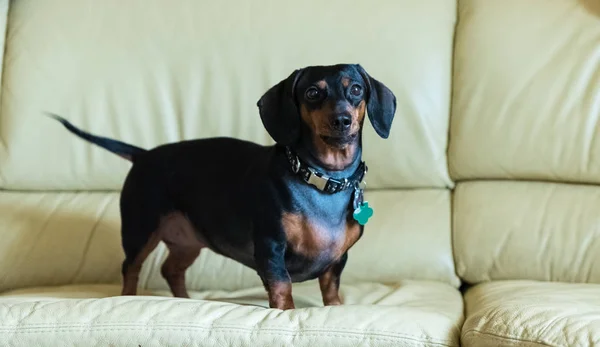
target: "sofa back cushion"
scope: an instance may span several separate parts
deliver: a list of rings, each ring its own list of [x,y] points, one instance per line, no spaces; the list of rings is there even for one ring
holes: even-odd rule
[[[600,76],[597,71],[600,60],[600,8],[594,0],[532,1],[509,0],[505,1],[466,0],[459,3],[459,23],[456,37],[452,124],[449,149],[449,163],[452,176],[455,180],[480,179],[509,179],[554,181],[580,183],[600,183]]]
[[[454,200],[454,240],[457,271],[468,282],[509,279],[526,279],[580,282],[600,282],[600,243],[595,241],[600,236],[599,189],[593,186],[600,182],[600,4],[595,0],[533,1],[508,0],[502,1],[462,0],[459,4],[455,59],[452,124],[450,133],[449,160],[452,178],[459,181]]]
[[[34,190],[119,190],[130,165],[127,161],[78,139],[43,114],[47,111],[60,114],[85,130],[147,148],[185,139],[219,136],[231,136],[266,144],[272,142],[261,123],[256,103],[264,92],[299,67],[340,63],[360,63],[370,74],[390,87],[398,98],[398,108],[390,139],[379,139],[368,122],[364,131],[365,157],[370,167],[369,184],[370,188],[445,187],[452,185],[447,172],[446,151],[451,80],[451,62],[455,3],[432,0],[413,0],[349,3],[338,0],[324,2],[312,0],[291,3],[272,0],[250,1],[185,1],[176,5],[164,0],[136,1],[53,0],[44,2],[20,1],[12,3],[8,24],[0,118],[1,139],[4,147],[0,154],[0,186],[6,189]]]

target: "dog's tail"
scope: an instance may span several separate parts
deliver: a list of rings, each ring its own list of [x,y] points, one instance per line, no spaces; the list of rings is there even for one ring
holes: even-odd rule
[[[79,137],[103,148],[123,158],[133,162],[138,155],[146,152],[146,150],[126,143],[104,137],[93,135],[82,130],[76,127],[65,119],[55,114],[49,113],[45,113],[50,117],[58,121],[70,131]]]

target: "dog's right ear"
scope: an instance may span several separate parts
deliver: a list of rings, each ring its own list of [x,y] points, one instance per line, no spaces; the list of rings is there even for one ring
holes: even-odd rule
[[[382,83],[369,75],[359,63],[356,67],[363,78],[368,87],[367,112],[372,125],[377,134],[382,138],[387,139],[389,136],[392,124],[395,114],[397,106],[396,97],[392,91]]]
[[[288,77],[269,89],[259,100],[257,104],[262,122],[265,128],[274,141],[282,145],[288,145],[297,141],[300,135],[300,114],[295,101],[295,88],[303,69],[296,70]]]

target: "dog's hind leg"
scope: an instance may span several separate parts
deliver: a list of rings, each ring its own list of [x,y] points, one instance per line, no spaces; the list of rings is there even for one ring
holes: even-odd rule
[[[143,191],[137,184],[130,183],[125,185],[121,197],[121,212],[122,228],[121,232],[122,244],[125,256],[122,266],[123,286],[121,295],[136,295],[139,276],[143,263],[152,251],[156,248],[162,237],[159,231],[161,210],[159,202],[161,199],[154,198],[154,199],[144,196]]]
[[[163,218],[160,225],[159,230],[163,240],[169,249],[169,254],[162,266],[161,273],[166,280],[174,297],[189,298],[185,282],[185,273],[199,255],[200,251],[204,246],[196,237],[195,229],[187,218],[182,213],[174,212]]]
[[[136,295],[140,271],[145,260],[148,256],[157,246],[161,239],[159,233],[153,231],[145,241],[139,242],[139,240],[132,241],[125,239],[123,241],[123,247],[125,254],[125,259],[122,265],[123,286],[121,295]],[[128,230],[125,234],[135,232],[132,230]]]

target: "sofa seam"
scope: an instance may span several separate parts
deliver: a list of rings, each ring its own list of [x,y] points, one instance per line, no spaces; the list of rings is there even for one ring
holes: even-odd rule
[[[6,8],[2,15],[6,17],[5,24],[1,31],[3,39],[2,45],[0,46],[2,57],[1,55],[0,72],[0,152],[4,151],[4,157],[6,157],[6,153],[8,153],[8,142],[3,138],[1,126],[2,122],[3,114],[2,112],[4,104],[4,96],[6,65],[6,56],[9,38],[8,39],[11,5],[11,1],[7,0],[0,0],[0,3],[6,4]],[[6,179],[0,169],[0,191],[4,189],[6,185]]]
[[[83,323],[67,324],[62,324],[57,328],[75,328],[79,327],[83,328],[87,327],[95,329],[96,327],[104,329],[116,326],[128,326],[138,328],[166,329],[169,327],[173,327],[182,329],[187,328],[207,330],[222,330],[229,329],[243,331],[258,331],[256,332],[276,330],[294,334],[308,329],[319,333],[336,332],[340,333],[367,334],[371,334],[390,337],[402,337],[417,340],[425,340],[411,335],[380,330],[366,330],[358,331],[354,329],[340,327],[333,329],[321,329],[317,326],[304,326],[305,329],[302,328],[295,330],[283,325],[266,327],[262,328],[242,327],[234,325],[225,325],[223,324],[218,326],[187,324],[168,323],[168,322],[157,324],[165,328],[154,328],[152,324],[128,322],[119,322],[117,323],[97,323],[87,324]],[[14,328],[0,327],[0,331],[17,331],[20,329],[31,329],[51,327],[57,327],[57,324],[45,323],[39,323],[35,324],[28,324],[22,327],[15,326]],[[453,346],[452,341],[433,338],[428,338],[426,340],[446,346]]]
[[[508,335],[503,335],[487,332],[483,332],[476,329],[470,329],[465,331],[461,335],[461,339],[467,337],[467,335],[478,335],[486,337],[490,337],[514,341],[519,342],[524,342],[546,347],[560,347],[560,345],[555,345],[548,342],[542,341],[535,341],[527,339],[512,336]]]
[[[215,328],[213,327],[204,327],[182,326],[178,327],[170,326],[161,327],[147,326],[136,326],[137,330],[166,331],[185,331],[198,330],[212,332],[223,332],[243,334],[255,334],[295,336],[295,335],[312,336],[326,336],[349,339],[363,339],[365,338],[383,341],[396,341],[400,338],[417,342],[423,342],[445,347],[457,347],[460,345],[436,341],[428,339],[420,339],[412,336],[402,335],[399,334],[394,336],[390,335],[374,334],[366,332],[348,335],[348,332],[343,332],[334,330],[314,331],[305,331],[301,330],[295,331],[288,331],[276,329],[251,329],[224,327]],[[55,332],[116,331],[131,330],[131,327],[121,327],[119,328],[113,327],[87,328],[83,327],[78,329],[66,326],[67,330],[56,326],[54,329],[43,329],[22,331],[23,328],[5,329],[0,328],[0,332],[6,332],[14,334],[29,334]]]

